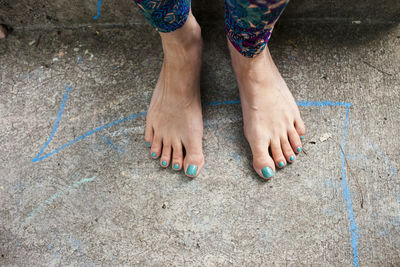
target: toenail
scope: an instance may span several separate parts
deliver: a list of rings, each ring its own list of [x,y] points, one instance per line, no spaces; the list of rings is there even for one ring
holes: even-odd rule
[[[303,140],[304,138],[304,136],[300,136],[300,139]]]
[[[174,169],[178,170],[179,168],[179,164],[174,164],[173,167]]]
[[[187,175],[190,175],[195,176],[197,173],[197,166],[195,165],[189,165],[187,169]]]
[[[278,164],[278,166],[282,168],[283,167],[285,166],[285,163],[282,161],[281,160]]]
[[[152,151],[151,155],[154,159],[157,155],[157,153],[153,152]]]
[[[262,173],[265,178],[269,178],[273,176],[274,174],[273,170],[269,167],[267,166],[262,169]]]
[[[301,152],[302,148],[301,147],[297,147],[297,151],[298,153]]]
[[[295,160],[295,156],[293,155],[291,156],[290,157],[290,161],[294,161]]]
[[[167,166],[167,162],[165,161],[166,160],[162,161],[161,165],[163,166]]]
[[[151,143],[150,142],[146,142],[146,146],[149,147],[151,146]]]

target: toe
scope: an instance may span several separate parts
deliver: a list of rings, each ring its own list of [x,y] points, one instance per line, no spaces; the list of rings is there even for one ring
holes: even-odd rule
[[[145,142],[147,147],[151,147],[151,145],[153,138],[153,134],[154,134],[152,126],[148,123],[146,123],[145,133],[144,138],[145,136]]]
[[[295,128],[288,130],[288,135],[290,143],[292,148],[295,153],[300,153],[302,149],[302,146],[300,137]]]
[[[169,142],[164,141],[163,144],[162,152],[160,160],[160,165],[165,168],[169,166],[170,161],[171,157],[171,146]]]
[[[151,150],[150,148],[151,156],[151,157],[155,159],[159,157],[161,153],[162,142],[162,138],[156,135],[155,135],[151,144]]]
[[[290,144],[287,136],[282,136],[281,139],[281,144],[282,150],[287,162],[291,163],[292,162],[295,160],[295,154]]]
[[[200,173],[202,168],[203,168],[204,162],[204,158],[202,150],[201,142],[201,138],[200,141],[196,142],[192,142],[187,144],[184,144],[186,152],[186,154],[184,160],[184,167],[186,175],[190,177],[196,177]]]
[[[182,145],[180,141],[178,141],[174,143],[173,148],[172,167],[175,170],[179,170],[182,168],[183,156]]]
[[[306,132],[305,125],[302,119],[300,117],[295,120],[295,124],[294,125],[297,132],[300,137],[300,138],[302,141]]]
[[[283,168],[285,165],[286,167],[286,161],[284,156],[282,150],[280,139],[276,139],[271,141],[271,150],[274,162],[275,162],[275,165],[279,168]]]
[[[253,160],[253,166],[255,170],[262,178],[267,179],[271,179],[274,174],[275,170],[275,164],[268,151],[268,145],[264,145],[252,146]]]

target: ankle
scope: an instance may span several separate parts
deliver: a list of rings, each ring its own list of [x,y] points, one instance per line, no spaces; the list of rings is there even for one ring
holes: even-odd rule
[[[232,65],[235,71],[236,76],[239,78],[252,79],[254,82],[263,77],[271,75],[270,74],[278,72],[269,51],[268,47],[266,46],[263,51],[259,54],[251,58],[247,57],[243,55],[233,47],[233,46],[228,39],[229,44],[228,44],[232,62]]]
[[[181,49],[189,49],[195,46],[202,45],[201,28],[197,22],[190,10],[190,12],[187,19],[184,25],[180,28],[174,31],[166,33],[160,33],[161,38],[163,46],[174,47]]]

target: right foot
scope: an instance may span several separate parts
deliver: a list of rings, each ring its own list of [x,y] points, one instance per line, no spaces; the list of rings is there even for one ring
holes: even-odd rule
[[[151,147],[150,154],[155,159],[160,158],[160,166],[165,167],[170,165],[175,171],[183,168],[187,176],[196,177],[200,172],[204,164],[204,158],[202,150],[202,144],[203,126],[200,93],[200,75],[202,52],[202,40],[200,27],[190,10],[187,21],[181,28],[169,33],[160,33],[164,54],[164,60],[158,81],[154,90],[146,120],[145,139],[147,146]]]

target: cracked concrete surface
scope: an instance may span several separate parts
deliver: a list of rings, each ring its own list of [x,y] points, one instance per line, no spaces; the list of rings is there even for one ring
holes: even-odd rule
[[[157,161],[152,160],[143,140],[144,118],[140,113],[146,111],[162,62],[162,49],[157,35],[149,25],[140,23],[121,27],[102,24],[71,29],[61,27],[31,30],[16,29],[6,40],[0,40],[0,249],[2,266],[95,265],[182,266],[326,265],[396,266],[400,264],[400,231],[399,130],[400,26],[392,22],[366,23],[324,22],[305,23],[300,20],[283,19],[275,29],[270,45],[272,55],[297,100],[307,128],[304,150],[295,163],[278,172],[275,178],[268,182],[260,180],[252,169],[250,149],[243,136],[240,105],[235,102],[239,97],[223,33],[223,25],[203,24],[205,42],[204,59],[201,85],[204,108],[205,135],[203,141],[206,163],[203,173],[197,179],[190,179],[169,169],[161,169]],[[54,135],[41,154],[37,156],[51,136],[64,99],[65,107]]]

